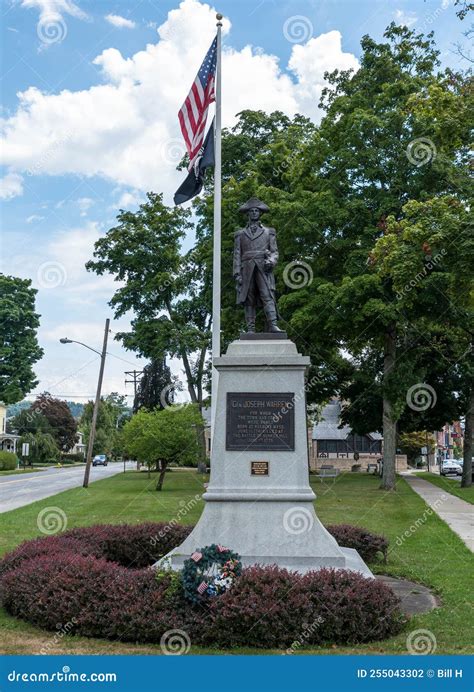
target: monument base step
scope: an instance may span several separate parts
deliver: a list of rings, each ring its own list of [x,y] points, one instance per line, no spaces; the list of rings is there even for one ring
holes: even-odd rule
[[[311,571],[316,571],[325,568],[330,568],[340,570],[347,570],[359,573],[364,577],[373,579],[374,576],[368,567],[364,562],[356,550],[348,548],[341,548],[343,555],[342,559],[335,558],[331,559],[323,556],[317,556],[302,558],[292,558],[288,556],[241,556],[242,566],[247,567],[258,565],[263,566],[278,565],[278,567],[304,574]],[[189,555],[171,552],[164,559],[169,559],[168,564],[176,571],[180,571],[183,567],[184,561],[190,557]],[[161,560],[152,567],[159,568]]]
[[[263,340],[265,341],[278,339],[276,340],[288,339],[287,333],[283,331],[279,332],[242,332],[239,339],[244,340],[259,341]]]
[[[262,502],[216,501],[206,503],[199,522],[183,543],[165,556],[172,568],[178,571],[182,569],[184,561],[196,550],[214,544],[222,544],[239,554],[244,566],[259,565],[277,565],[282,568],[303,573],[323,568],[346,569],[360,573],[367,577],[374,577],[355,550],[340,547],[335,539],[323,526],[316,515],[312,501],[295,503],[275,500]]]

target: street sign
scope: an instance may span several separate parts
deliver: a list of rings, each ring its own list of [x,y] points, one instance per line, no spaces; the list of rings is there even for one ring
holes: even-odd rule
[[[22,456],[28,456],[29,454],[29,443],[23,443],[22,446]]]

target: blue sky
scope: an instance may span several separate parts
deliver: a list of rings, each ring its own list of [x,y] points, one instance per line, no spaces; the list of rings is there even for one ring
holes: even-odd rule
[[[83,265],[92,255],[94,241],[112,226],[119,207],[135,209],[147,190],[163,191],[168,204],[183,175],[174,169],[184,150],[176,115],[215,32],[215,7],[191,0],[180,3],[162,0],[121,1],[92,0],[2,0],[2,14],[2,272],[32,279],[38,291],[37,306],[42,318],[39,338],[46,355],[36,367],[40,382],[38,389],[82,401],[94,394],[98,363],[89,352],[76,345],[60,346],[57,339],[64,335],[100,347],[105,317],[113,315],[107,305],[114,290],[112,279],[88,274]],[[237,112],[244,108],[301,112],[318,122],[320,115],[315,104],[324,85],[324,70],[358,66],[361,37],[367,33],[378,39],[392,19],[426,32],[434,29],[443,64],[463,67],[453,47],[466,28],[456,16],[452,0],[238,0],[221,0],[217,9],[224,14],[223,97],[224,124],[231,125]],[[144,365],[112,341],[103,391],[132,392],[124,386],[123,371]],[[127,318],[111,324],[113,333],[128,326]],[[180,363],[172,362],[173,371],[180,373]]]

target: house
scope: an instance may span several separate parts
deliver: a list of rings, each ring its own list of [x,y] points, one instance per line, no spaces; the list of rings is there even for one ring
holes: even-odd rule
[[[311,470],[319,470],[322,465],[332,465],[341,470],[350,470],[354,464],[360,464],[363,471],[367,469],[368,464],[376,464],[383,455],[383,439],[381,434],[377,432],[360,435],[354,433],[349,426],[341,426],[341,404],[339,400],[333,398],[324,408],[321,414],[321,420],[313,426],[310,436],[309,447],[310,466]],[[396,468],[397,472],[407,469],[407,462],[406,455],[396,455]]]
[[[464,433],[462,425],[460,421],[456,421],[450,424],[445,424],[441,430],[433,432],[435,439],[435,459],[438,464],[450,459],[461,458],[462,454]]]
[[[76,442],[72,448],[68,450],[68,454],[80,454],[85,457],[86,447],[83,439],[85,435],[81,431],[77,431],[77,438]]]
[[[0,450],[10,451],[16,453],[17,449],[17,442],[20,438],[20,436],[15,434],[11,434],[6,432],[6,426],[7,410],[6,406],[2,403],[0,403]]]

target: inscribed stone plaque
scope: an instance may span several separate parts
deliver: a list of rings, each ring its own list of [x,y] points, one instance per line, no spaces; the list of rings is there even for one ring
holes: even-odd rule
[[[294,430],[294,393],[232,393],[228,392],[227,397],[226,426],[226,450],[247,451],[255,450],[266,451],[294,451],[295,447]]]
[[[251,475],[260,476],[269,476],[269,461],[251,461]]]

